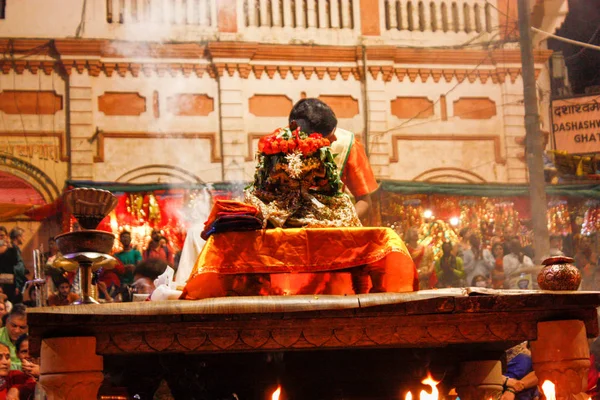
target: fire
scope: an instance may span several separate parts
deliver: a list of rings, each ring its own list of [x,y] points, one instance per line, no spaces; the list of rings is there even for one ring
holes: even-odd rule
[[[431,393],[428,393],[424,390],[420,391],[419,400],[439,400],[439,392],[437,388],[438,382],[433,379],[429,373],[427,377],[421,382],[425,385],[429,385],[431,388]],[[412,400],[413,398],[411,392],[408,392],[405,397],[405,400]]]
[[[542,390],[547,400],[556,400],[555,387],[555,385],[550,381],[547,380],[543,382],[542,386]]]
[[[276,390],[272,393],[271,400],[278,400],[280,399],[281,391],[281,386],[278,386]]]

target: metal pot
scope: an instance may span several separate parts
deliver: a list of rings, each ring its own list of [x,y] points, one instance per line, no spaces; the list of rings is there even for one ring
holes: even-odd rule
[[[559,256],[545,259],[542,263],[544,266],[538,275],[537,279],[539,287],[543,290],[547,290],[560,291],[558,290],[575,291],[578,289],[582,279],[581,274],[577,267],[573,265],[574,259],[569,257]]]
[[[82,231],[78,231],[66,233],[56,236],[55,238],[59,251],[64,255],[86,252],[90,252],[104,254],[111,254],[115,237],[112,233],[96,230],[84,230]]]

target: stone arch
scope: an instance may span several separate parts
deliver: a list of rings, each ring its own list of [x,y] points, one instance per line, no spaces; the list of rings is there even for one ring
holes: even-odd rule
[[[40,194],[45,203],[51,203],[60,196],[61,192],[53,180],[43,171],[37,167],[21,159],[5,154],[0,154],[0,171],[16,177],[24,181],[33,189]]]
[[[413,178],[413,181],[432,182],[468,183],[486,183],[486,180],[481,176],[471,171],[459,168],[449,167],[445,168],[434,168],[426,171]]]
[[[166,183],[179,183],[200,184],[205,182],[194,174],[182,168],[170,165],[156,164],[139,167],[131,170],[123,174],[115,180],[118,182],[131,183],[155,183],[159,182]]]

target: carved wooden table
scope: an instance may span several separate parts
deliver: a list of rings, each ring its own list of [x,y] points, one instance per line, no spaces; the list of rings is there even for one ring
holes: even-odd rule
[[[598,323],[596,307],[600,305],[600,292],[584,292],[471,291],[460,289],[447,289],[403,294],[389,293],[349,296],[232,297],[190,301],[129,303],[39,308],[29,310],[30,345],[34,354],[41,352],[41,381],[52,398],[78,399],[93,398],[103,379],[103,357],[128,356],[142,357],[146,354],[192,354],[270,352],[284,352],[331,349],[438,349],[443,358],[454,357],[453,364],[498,360],[503,351],[522,341],[532,341],[532,356],[538,377],[555,381],[566,397],[568,393],[577,394],[583,391],[582,380],[589,366],[588,339],[598,335]],[[461,399],[476,398],[474,393],[488,380],[470,377]]]

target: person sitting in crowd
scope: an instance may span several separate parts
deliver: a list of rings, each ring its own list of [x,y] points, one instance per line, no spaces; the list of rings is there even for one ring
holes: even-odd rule
[[[0,400],[15,400],[32,398],[35,392],[36,381],[34,379],[18,369],[14,368],[12,355],[11,344],[0,340]]]
[[[24,283],[24,268],[19,249],[12,246],[9,237],[7,229],[3,226],[0,226],[0,285],[10,301],[13,303],[20,302],[20,291],[17,286],[19,282]]]
[[[503,264],[504,252],[504,247],[502,243],[498,242],[492,246],[492,254],[494,258],[494,268],[491,273],[492,283],[492,288],[497,289],[503,289],[505,284],[505,277]]]
[[[551,235],[550,240],[549,257],[561,256],[565,255],[563,251],[562,252],[563,245],[563,241],[562,236],[558,235]]]
[[[491,276],[491,271],[494,269],[495,263],[490,251],[481,247],[481,242],[478,235],[472,233],[469,237],[469,241],[470,247],[463,252],[463,256],[464,270],[466,274],[466,280],[468,284],[471,284],[476,276],[483,276],[487,281]]]
[[[470,249],[471,245],[470,240],[471,237],[474,233],[472,229],[467,226],[459,231],[459,237],[460,241],[455,245],[453,249],[453,253],[464,260],[464,252]]]
[[[449,241],[442,244],[442,255],[440,259],[436,261],[435,268],[438,281],[438,287],[444,288],[453,287],[458,287],[462,286],[462,282],[465,277],[465,274],[463,266],[463,260],[459,257],[455,256],[452,251],[452,245]]]
[[[121,277],[121,285],[132,285],[134,281],[134,273],[136,265],[142,261],[142,255],[138,250],[131,247],[131,233],[127,231],[122,231],[119,237],[123,250],[114,255],[124,266],[124,271]]]
[[[15,344],[18,356],[21,361],[22,365],[22,371],[29,376],[33,377],[35,380],[39,379],[40,373],[40,367],[39,362],[37,362],[30,357],[29,350],[29,338],[28,334],[22,334],[17,340]]]
[[[138,264],[135,269],[134,276],[134,288],[137,294],[152,294],[155,288],[154,281],[166,271],[168,265],[163,259],[148,259]]]
[[[419,284],[421,290],[434,288],[437,282],[437,278],[435,274],[433,254],[431,248],[418,244],[419,237],[417,228],[411,226],[406,233],[405,238],[405,242],[408,250],[414,262],[418,272]]]
[[[26,306],[22,304],[15,304],[10,312],[7,316],[5,326],[0,329],[0,341],[6,344],[10,351],[11,369],[20,370],[22,366],[21,361],[18,356],[15,344],[20,336],[28,332],[26,309]]]
[[[69,305],[79,299],[79,295],[71,291],[71,284],[68,279],[64,278],[60,278],[57,282],[58,292],[49,296],[47,302],[49,306],[64,306]]]
[[[162,260],[167,263],[171,263],[171,255],[167,246],[165,245],[161,245],[161,240],[162,238],[160,230],[154,229],[151,234],[151,240],[149,243],[147,248],[144,253],[144,260],[154,259],[158,259]]]
[[[540,399],[540,393],[537,387],[538,383],[538,378],[533,370],[533,366],[528,344],[525,342],[512,348],[507,351],[507,367],[503,384],[504,390],[500,400],[536,400]]]
[[[489,287],[489,278],[486,277],[482,275],[476,275],[478,276],[473,277],[471,281],[472,282],[469,282],[472,287],[486,288]]]
[[[510,239],[509,244],[510,253],[504,256],[503,263],[505,278],[508,283],[508,288],[513,289],[533,289],[532,274],[533,273],[537,272],[534,263],[529,257],[524,254],[518,237],[514,237]]]
[[[56,241],[52,236],[48,240],[48,251],[44,253],[44,260],[45,260],[44,264],[48,265],[52,265],[52,264],[56,258],[60,254],[58,248]]]
[[[23,304],[27,306],[28,307],[35,307],[37,306],[36,302],[36,298],[37,294],[36,288],[32,281],[27,281],[23,290]]]

